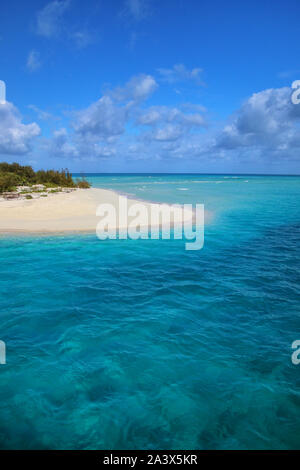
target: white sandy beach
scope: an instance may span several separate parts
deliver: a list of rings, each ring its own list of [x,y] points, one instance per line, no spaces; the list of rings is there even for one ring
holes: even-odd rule
[[[96,230],[96,226],[100,219],[96,214],[97,207],[101,204],[112,204],[118,211],[118,203],[120,194],[110,190],[92,188],[90,189],[78,189],[74,192],[68,193],[49,194],[47,198],[43,198],[28,200],[0,200],[0,233],[16,232],[33,233],[81,232],[92,232]],[[151,208],[154,204],[146,201],[142,201],[150,215]],[[128,208],[135,203],[140,203],[142,202],[134,199],[128,199]],[[174,215],[174,224],[181,214],[181,211]],[[119,218],[117,212],[117,223],[116,228],[122,228],[119,223]],[[148,225],[148,220],[146,216],[144,223],[142,221],[141,225]]]

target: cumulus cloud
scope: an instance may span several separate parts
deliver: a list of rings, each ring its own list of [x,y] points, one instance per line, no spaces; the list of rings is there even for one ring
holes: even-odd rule
[[[181,135],[182,137],[183,129],[179,126],[174,125],[170,124],[168,124],[161,128],[154,130],[152,136],[154,140],[161,141],[173,141],[177,140]]]
[[[39,52],[35,50],[31,50],[28,56],[26,65],[28,70],[31,72],[33,72],[39,68],[40,68],[41,64],[40,60],[40,56]]]
[[[115,150],[114,146],[121,136],[125,134],[126,126],[134,117],[137,112],[138,106],[143,102],[154,92],[157,87],[155,79],[151,76],[142,74],[134,77],[127,82],[124,87],[118,87],[108,91],[98,100],[85,109],[74,113],[70,126],[73,131],[68,134],[65,129],[53,136],[53,142],[50,146],[50,152],[65,156],[72,155],[76,157],[79,154],[107,157],[115,154]]]
[[[67,130],[64,128],[54,131],[53,136],[48,149],[52,155],[58,156],[64,158],[75,158],[80,156],[79,148],[75,145],[70,142]]]
[[[258,149],[273,154],[285,152],[286,156],[291,156],[299,145],[299,141],[300,107],[291,103],[291,90],[285,87],[278,89],[268,89],[254,94],[247,100],[243,104],[216,138],[216,142],[215,147],[221,149],[236,150],[249,148]]]
[[[75,134],[72,140],[66,128],[61,128],[54,132],[50,143],[46,144],[46,150],[53,156],[63,158],[80,159],[84,157],[84,159],[94,160],[98,158],[108,158],[115,155],[116,151],[112,145],[83,138]]]
[[[162,81],[172,84],[179,82],[189,81],[193,81],[197,85],[204,85],[204,83],[200,77],[203,71],[201,68],[194,68],[189,70],[182,64],[176,64],[171,68],[161,68],[157,69],[158,72]]]
[[[128,81],[124,86],[109,90],[98,100],[85,109],[73,114],[70,125],[70,130],[62,129],[53,134],[50,152],[58,156],[90,159],[101,158],[110,158],[116,155],[131,159],[180,159],[185,158],[202,160],[210,163],[222,160],[223,164],[229,163],[240,164],[244,161],[268,161],[272,158],[277,161],[299,160],[300,140],[300,105],[293,105],[291,101],[291,89],[285,88],[264,90],[251,96],[227,121],[221,130],[213,129],[212,124],[208,126],[205,108],[198,104],[188,103],[177,106],[154,106],[146,107],[146,101],[157,88],[156,80],[151,75],[140,75]]]
[[[119,106],[115,104],[111,97],[107,96],[104,96],[94,103],[86,109],[77,113],[76,118],[73,123],[73,127],[76,133],[82,135],[80,136],[93,137],[99,139],[106,139],[113,136],[117,136],[123,133],[128,115],[128,108]]]
[[[158,106],[153,106],[148,109],[140,113],[136,123],[151,128],[150,132],[146,132],[145,136],[148,140],[165,141],[174,141],[179,139],[184,135],[188,135],[190,132],[199,130],[206,126],[206,121],[203,115],[198,112],[194,113],[184,111],[176,107]]]
[[[153,106],[148,109],[140,114],[138,118],[138,123],[145,125],[152,125],[157,123],[166,122],[171,122],[181,124],[186,124],[190,126],[201,127],[207,125],[202,113],[201,115],[199,112],[186,112],[176,107],[158,106]],[[185,104],[181,108],[190,110],[189,108],[185,108]],[[200,108],[203,113],[204,108]]]
[[[157,87],[157,85],[153,77],[149,75],[140,75],[130,79],[124,87],[118,87],[110,91],[94,103],[87,108],[77,113],[72,125],[77,135],[84,136],[87,138],[94,138],[107,140],[123,134],[125,129],[125,125],[128,120],[133,108],[143,101],[145,101]]]
[[[197,108],[193,105],[187,105],[181,109],[165,107],[152,107],[141,113],[138,118],[138,124],[150,129],[145,135],[146,142],[145,153],[155,152],[165,158],[180,158],[203,159],[208,162],[220,160],[240,164],[245,161],[260,162],[300,161],[300,105],[294,105],[291,101],[291,88],[281,88],[279,89],[268,89],[252,95],[227,121],[220,132],[211,128],[208,133],[200,131],[205,127],[205,121],[201,107]]]
[[[31,150],[31,141],[40,134],[40,128],[36,123],[26,124],[28,125],[22,123],[19,113],[12,103],[7,102],[0,105],[0,155],[23,155],[27,153]]]
[[[118,101],[131,101],[133,105],[145,100],[158,88],[157,83],[154,78],[150,75],[141,74],[130,79],[124,87],[118,87],[113,90],[111,94],[114,99]]]

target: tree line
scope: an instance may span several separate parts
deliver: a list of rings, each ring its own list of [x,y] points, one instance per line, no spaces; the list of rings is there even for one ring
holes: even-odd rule
[[[79,180],[74,181],[71,174],[68,169],[56,170],[44,170],[34,171],[31,166],[23,166],[17,163],[10,164],[3,161],[0,165],[0,193],[7,191],[11,191],[15,190],[17,186],[31,186],[37,184],[42,184],[47,187],[72,187],[87,188],[91,186],[83,177]]]

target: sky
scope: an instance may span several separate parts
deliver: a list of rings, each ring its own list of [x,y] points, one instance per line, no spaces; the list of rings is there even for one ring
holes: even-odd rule
[[[0,79],[6,84],[6,100],[0,104],[0,160],[31,165],[35,168],[66,168],[74,172],[168,172],[300,174],[300,105],[292,102],[292,82],[300,79],[299,0],[214,0],[26,0],[11,0],[0,5]]]

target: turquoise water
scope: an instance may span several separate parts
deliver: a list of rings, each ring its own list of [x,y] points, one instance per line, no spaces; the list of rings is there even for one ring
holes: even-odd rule
[[[199,251],[184,251],[184,240],[109,240],[100,242],[93,234],[50,237],[1,237],[0,242],[0,338],[7,344],[7,365],[0,365],[0,448],[32,449],[300,449],[300,367],[291,363],[291,343],[300,337],[299,287],[300,283],[300,177],[183,175],[88,176],[94,186],[110,188],[145,199],[173,203],[203,203],[213,215],[212,222],[205,227],[205,247]]]

